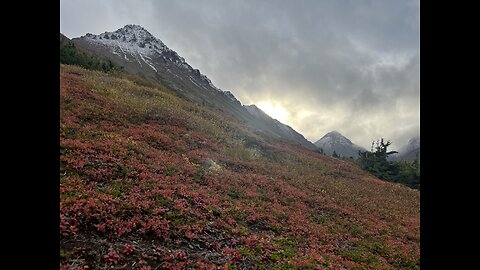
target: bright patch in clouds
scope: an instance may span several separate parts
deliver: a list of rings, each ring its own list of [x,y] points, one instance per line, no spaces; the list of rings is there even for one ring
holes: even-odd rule
[[[258,107],[271,117],[283,123],[284,123],[288,122],[286,121],[288,117],[288,111],[279,104],[276,102],[263,101],[256,103],[257,108]]]

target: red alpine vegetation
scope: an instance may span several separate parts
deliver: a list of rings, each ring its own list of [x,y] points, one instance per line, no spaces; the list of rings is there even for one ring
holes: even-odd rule
[[[145,87],[117,75],[113,75],[62,65],[60,75],[61,87],[60,152],[60,269],[97,269],[108,267],[115,269],[419,269],[419,192],[406,187],[381,181],[349,163],[327,157],[284,141],[266,138],[252,131],[221,112],[180,99],[165,89]]]

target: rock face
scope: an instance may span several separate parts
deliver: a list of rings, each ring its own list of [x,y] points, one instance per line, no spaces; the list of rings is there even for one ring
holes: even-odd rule
[[[106,32],[98,35],[90,34],[77,38],[72,39],[75,45],[102,57],[109,59],[114,63],[123,67],[127,71],[168,86],[176,91],[181,96],[196,103],[212,107],[232,116],[241,122],[247,124],[253,129],[270,137],[288,140],[313,150],[316,149],[314,145],[293,129],[268,116],[264,113],[259,115],[245,107],[237,100],[232,92],[219,89],[204,75],[197,69],[192,68],[185,60],[174,51],[166,46],[162,41],[156,38],[140,25],[127,25],[113,32]]]
[[[354,144],[347,138],[341,134],[337,131],[333,131],[328,133],[316,142],[314,144],[319,150],[323,150],[324,153],[328,155],[333,155],[334,151],[339,157],[354,157],[354,158],[358,157],[358,151],[367,151],[362,147]]]

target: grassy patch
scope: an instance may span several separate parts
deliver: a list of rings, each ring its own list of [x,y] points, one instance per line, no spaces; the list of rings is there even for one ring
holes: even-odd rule
[[[372,264],[376,264],[380,261],[373,254],[363,247],[355,247],[355,248],[348,250],[340,250],[339,252],[341,256],[348,259],[358,263],[364,263],[369,265]]]
[[[165,173],[166,176],[170,176],[175,175],[173,174],[177,171],[176,170],[175,168],[170,168],[166,170]]]
[[[133,185],[131,182],[123,180],[114,180],[109,183],[109,184],[102,188],[104,193],[111,195],[114,197],[119,197],[126,191],[130,189]]]
[[[274,242],[278,247],[278,251],[277,253],[280,257],[281,259],[286,258],[290,259],[294,257],[297,253],[298,252],[297,243],[296,239],[290,238],[282,238],[278,239],[275,239]]]
[[[254,255],[254,253],[249,249],[245,247],[241,247],[236,250],[243,256],[249,257],[253,257]]]

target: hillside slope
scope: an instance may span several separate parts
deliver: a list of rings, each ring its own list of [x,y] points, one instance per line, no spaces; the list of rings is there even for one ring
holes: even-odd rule
[[[108,268],[119,269],[419,269],[419,191],[379,180],[351,164],[322,155],[283,140],[269,139],[253,132],[247,125],[226,114],[175,96],[167,86],[149,87],[120,75],[111,75],[74,66],[61,65],[60,72],[60,269],[104,269]]]
[[[262,133],[271,137],[290,140],[310,149],[315,149],[314,145],[297,132],[291,128],[286,129],[279,125],[271,119],[254,117],[246,110],[230,91],[224,91],[216,87],[207,76],[192,67],[179,55],[142,27],[138,25],[127,25],[113,32],[105,32],[98,35],[90,34],[77,38],[73,38],[72,42],[81,49],[89,51],[97,56],[111,60],[115,64],[122,67],[129,72],[164,85],[186,99],[202,105],[210,106],[235,118],[239,121],[246,123],[258,133]]]

